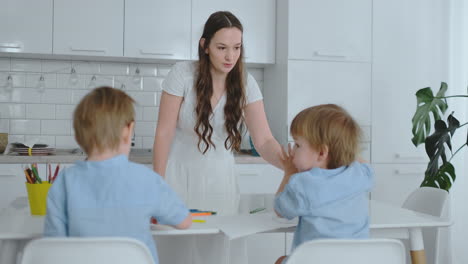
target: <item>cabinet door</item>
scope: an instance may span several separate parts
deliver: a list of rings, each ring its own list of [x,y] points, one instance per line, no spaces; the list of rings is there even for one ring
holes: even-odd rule
[[[372,140],[372,163],[427,163],[423,145],[417,150],[411,141],[412,135],[411,131],[412,127],[411,119],[416,110],[416,91],[425,87],[431,87],[437,92],[441,82],[448,79],[448,13],[446,1],[441,0],[419,1],[395,1],[375,0],[374,4],[372,85],[373,89],[372,102],[372,121],[373,125]],[[398,20],[394,18],[398,12]],[[404,4],[405,8],[401,8]]]
[[[27,197],[25,182],[25,176],[20,164],[0,164],[0,184],[1,188],[0,195],[0,211],[5,208],[9,207],[12,202],[17,198],[22,197]]]
[[[123,56],[123,37],[124,0],[99,0],[101,1],[87,0],[78,1],[70,0],[54,0],[54,45],[53,54],[81,55],[102,56]]]
[[[242,24],[244,29],[244,43],[245,58],[246,62],[255,63],[275,63],[275,29],[276,5],[274,0],[257,0],[253,1],[245,0],[230,1],[224,0],[198,0],[193,3],[192,10],[192,59],[198,59],[198,44],[203,31],[204,24],[210,15],[215,12],[225,10],[232,12],[238,18]]]
[[[247,237],[248,263],[263,264],[270,264],[274,263],[279,257],[284,255],[285,249],[285,233],[260,233]]]
[[[236,164],[235,168],[238,175],[238,181],[239,185],[240,193],[249,194],[263,194],[276,193],[278,187],[281,182],[283,175],[283,171],[271,165],[267,164]]]
[[[371,67],[369,63],[352,63],[336,62],[314,61],[297,61],[289,60],[288,77],[289,75],[287,104],[288,120],[288,127],[296,114],[305,108],[319,104],[332,103],[340,105],[346,109],[355,119],[361,126],[370,126],[371,110]]]
[[[424,178],[424,173],[426,166],[422,164],[372,164],[375,174],[375,184],[371,194],[371,199],[382,201],[393,204],[397,206],[401,206],[411,192],[420,187],[420,185]]]
[[[356,0],[352,1],[344,0],[330,0],[326,1],[316,0],[289,0],[289,59],[333,60],[356,61],[370,61],[371,57],[371,46],[372,0]]]
[[[21,0],[0,0],[1,7],[0,12],[0,52],[12,52],[33,53],[52,54],[52,0],[39,0],[35,1]]]
[[[174,1],[152,0],[135,0],[133,1],[125,1],[125,47],[124,54],[126,57],[149,58],[175,59],[184,60],[190,59],[191,17],[191,0]]]

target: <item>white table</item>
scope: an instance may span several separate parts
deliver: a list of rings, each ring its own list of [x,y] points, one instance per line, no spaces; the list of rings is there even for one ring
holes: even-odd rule
[[[425,264],[426,262],[421,229],[425,227],[444,227],[452,224],[449,220],[419,213],[388,204],[372,200],[370,204],[371,208],[371,235],[374,237],[391,237],[405,235],[409,236],[411,248],[411,255],[413,264]],[[152,230],[153,234],[157,236],[170,235],[203,235],[216,234],[224,230],[231,229],[236,229],[240,235],[246,235],[258,232],[281,232],[292,231],[289,227],[295,224],[289,223],[279,225],[270,217],[258,218],[262,215],[253,215],[252,219],[252,223],[246,224],[249,220],[249,216],[222,217],[213,216],[205,217],[207,223],[194,223],[190,229],[184,230],[176,230],[169,227],[161,226],[157,226]],[[10,209],[3,211],[0,215],[0,240],[2,240],[0,251],[0,263],[5,264],[14,264],[17,253],[26,241],[41,236],[43,231],[44,217],[30,216],[28,211],[21,211]],[[282,225],[286,228],[274,228]],[[228,236],[233,238],[232,231]],[[239,222],[238,226],[234,225]]]

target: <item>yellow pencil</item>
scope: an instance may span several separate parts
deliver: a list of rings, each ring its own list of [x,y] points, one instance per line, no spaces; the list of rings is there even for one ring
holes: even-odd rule
[[[192,222],[197,223],[205,223],[206,221],[207,220],[197,219],[192,219]]]

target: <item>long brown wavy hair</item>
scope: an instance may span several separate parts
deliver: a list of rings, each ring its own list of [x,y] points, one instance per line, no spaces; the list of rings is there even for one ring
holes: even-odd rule
[[[227,11],[220,11],[212,14],[205,23],[204,29],[201,38],[205,38],[204,46],[199,45],[198,49],[199,59],[195,84],[197,98],[196,111],[197,119],[194,129],[199,138],[198,143],[198,148],[204,155],[210,147],[217,148],[211,139],[213,133],[213,129],[209,120],[213,112],[210,100],[213,94],[213,83],[210,68],[211,67],[209,55],[204,52],[209,46],[211,39],[219,29],[236,27],[243,33],[243,27],[239,20],[231,13]],[[228,135],[224,143],[224,148],[239,151],[240,148],[244,123],[243,110],[246,104],[244,71],[243,54],[244,54],[243,45],[241,45],[241,49],[240,56],[234,67],[228,74],[226,80],[226,103],[224,108],[225,122],[225,129]]]

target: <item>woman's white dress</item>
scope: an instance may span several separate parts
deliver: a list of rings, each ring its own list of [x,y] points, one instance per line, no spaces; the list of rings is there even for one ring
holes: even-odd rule
[[[170,151],[166,171],[166,180],[185,202],[189,208],[214,211],[221,215],[238,214],[239,193],[236,175],[234,169],[235,163],[233,153],[224,147],[224,142],[227,136],[224,126],[225,121],[224,114],[224,108],[226,101],[225,93],[220,99],[213,111],[210,123],[213,128],[212,140],[217,148],[212,147],[203,155],[197,147],[198,137],[194,130],[196,119],[195,109],[196,105],[196,92],[194,88],[196,62],[179,62],[172,69],[163,83],[163,90],[170,94],[183,97],[178,119],[175,136]],[[167,263],[213,263],[219,264],[223,253],[223,236],[192,237],[190,240],[185,237],[186,246],[171,251],[178,254],[176,262],[171,261]],[[247,263],[244,240],[239,241],[231,241],[231,256],[230,263]],[[263,99],[255,79],[247,73],[246,90],[247,104]],[[175,239],[168,244],[179,247],[185,239]],[[158,251],[163,254],[161,262],[169,256],[160,250],[158,244]],[[181,258],[180,254],[185,250],[188,259]],[[163,242],[157,241],[163,247],[169,247]]]

